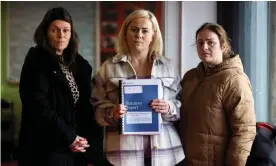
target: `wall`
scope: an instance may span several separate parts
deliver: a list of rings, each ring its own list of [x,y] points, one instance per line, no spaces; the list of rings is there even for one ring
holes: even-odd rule
[[[217,12],[216,2],[211,1],[193,2],[186,1],[182,2],[172,1],[164,2],[165,5],[163,10],[164,12],[164,26],[164,49],[165,56],[171,58],[176,67],[175,67],[179,72],[182,79],[185,72],[192,68],[196,67],[200,61],[198,57],[196,52],[196,48],[194,47],[196,30],[205,22],[217,22]]]
[[[180,38],[181,46],[181,52],[180,56],[181,60],[181,75],[183,76],[184,73],[188,70],[197,66],[200,61],[198,57],[196,52],[195,41],[195,35],[196,31],[203,23],[208,22],[212,22],[216,23],[217,21],[217,5],[215,1],[208,1],[194,2],[184,1],[181,5],[182,9],[181,10],[181,40]]]
[[[163,31],[164,51],[164,55],[167,57],[171,58],[173,62],[175,65],[175,70],[181,71],[180,70],[181,65],[180,56],[180,49],[181,45],[180,38],[181,40],[180,31],[181,27],[180,6],[181,2],[173,1],[165,1],[163,7],[163,19],[164,17],[163,24]]]
[[[3,98],[10,101],[13,101],[14,103],[16,118],[16,133],[19,131],[19,127],[18,127],[20,123],[19,118],[20,118],[21,102],[19,98],[18,90],[18,86],[16,85],[12,85],[7,83],[7,66],[8,62],[7,59],[7,55],[8,49],[7,51],[8,45],[7,47],[8,36],[8,32],[7,34],[8,29],[7,10],[7,3],[5,2],[1,2],[1,98]],[[17,139],[17,133],[15,137],[15,139]]]

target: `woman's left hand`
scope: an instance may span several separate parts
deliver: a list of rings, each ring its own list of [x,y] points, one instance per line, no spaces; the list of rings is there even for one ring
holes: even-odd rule
[[[149,106],[157,112],[159,113],[166,114],[168,113],[170,108],[169,105],[165,100],[161,99],[154,99],[156,100],[152,100],[149,104]]]
[[[74,142],[70,145],[71,151],[76,152],[86,152],[86,148],[88,148],[90,146],[87,141],[86,138],[78,136],[77,136]]]

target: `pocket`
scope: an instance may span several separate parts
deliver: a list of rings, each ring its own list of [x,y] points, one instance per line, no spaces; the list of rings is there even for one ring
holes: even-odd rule
[[[109,100],[114,103],[117,103],[117,101],[119,94],[118,87],[119,89],[119,80],[122,78],[110,78],[107,80],[106,87],[106,94]]]
[[[177,85],[175,84],[174,83],[175,78],[169,77],[165,77],[161,78],[161,79],[163,87],[169,89],[169,90],[173,90],[173,91],[177,92]]]

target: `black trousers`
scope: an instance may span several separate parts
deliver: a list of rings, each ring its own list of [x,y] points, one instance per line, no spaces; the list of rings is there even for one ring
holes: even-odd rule
[[[18,157],[18,166],[61,166],[87,166],[87,162],[80,154],[68,153],[52,153],[48,154],[32,154],[34,155],[26,154],[27,155],[22,154],[19,156]]]

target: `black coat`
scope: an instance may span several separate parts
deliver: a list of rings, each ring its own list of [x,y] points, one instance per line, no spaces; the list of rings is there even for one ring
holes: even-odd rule
[[[102,128],[97,125],[94,119],[94,113],[92,106],[89,101],[91,90],[90,84],[92,69],[88,62],[79,55],[77,55],[75,60],[76,64],[74,77],[80,93],[80,98],[74,108],[71,91],[67,80],[60,68],[56,57],[50,55],[47,51],[37,46],[30,49],[25,59],[21,74],[19,90],[22,103],[22,117],[18,150],[18,162],[24,165],[24,161],[27,161],[27,165],[42,165],[42,164],[54,166],[80,166],[92,157],[103,159],[102,150],[103,132]],[[91,148],[84,154],[71,152],[69,147],[75,139],[77,135],[82,136],[87,138]],[[91,159],[95,162],[102,162],[100,161]]]

